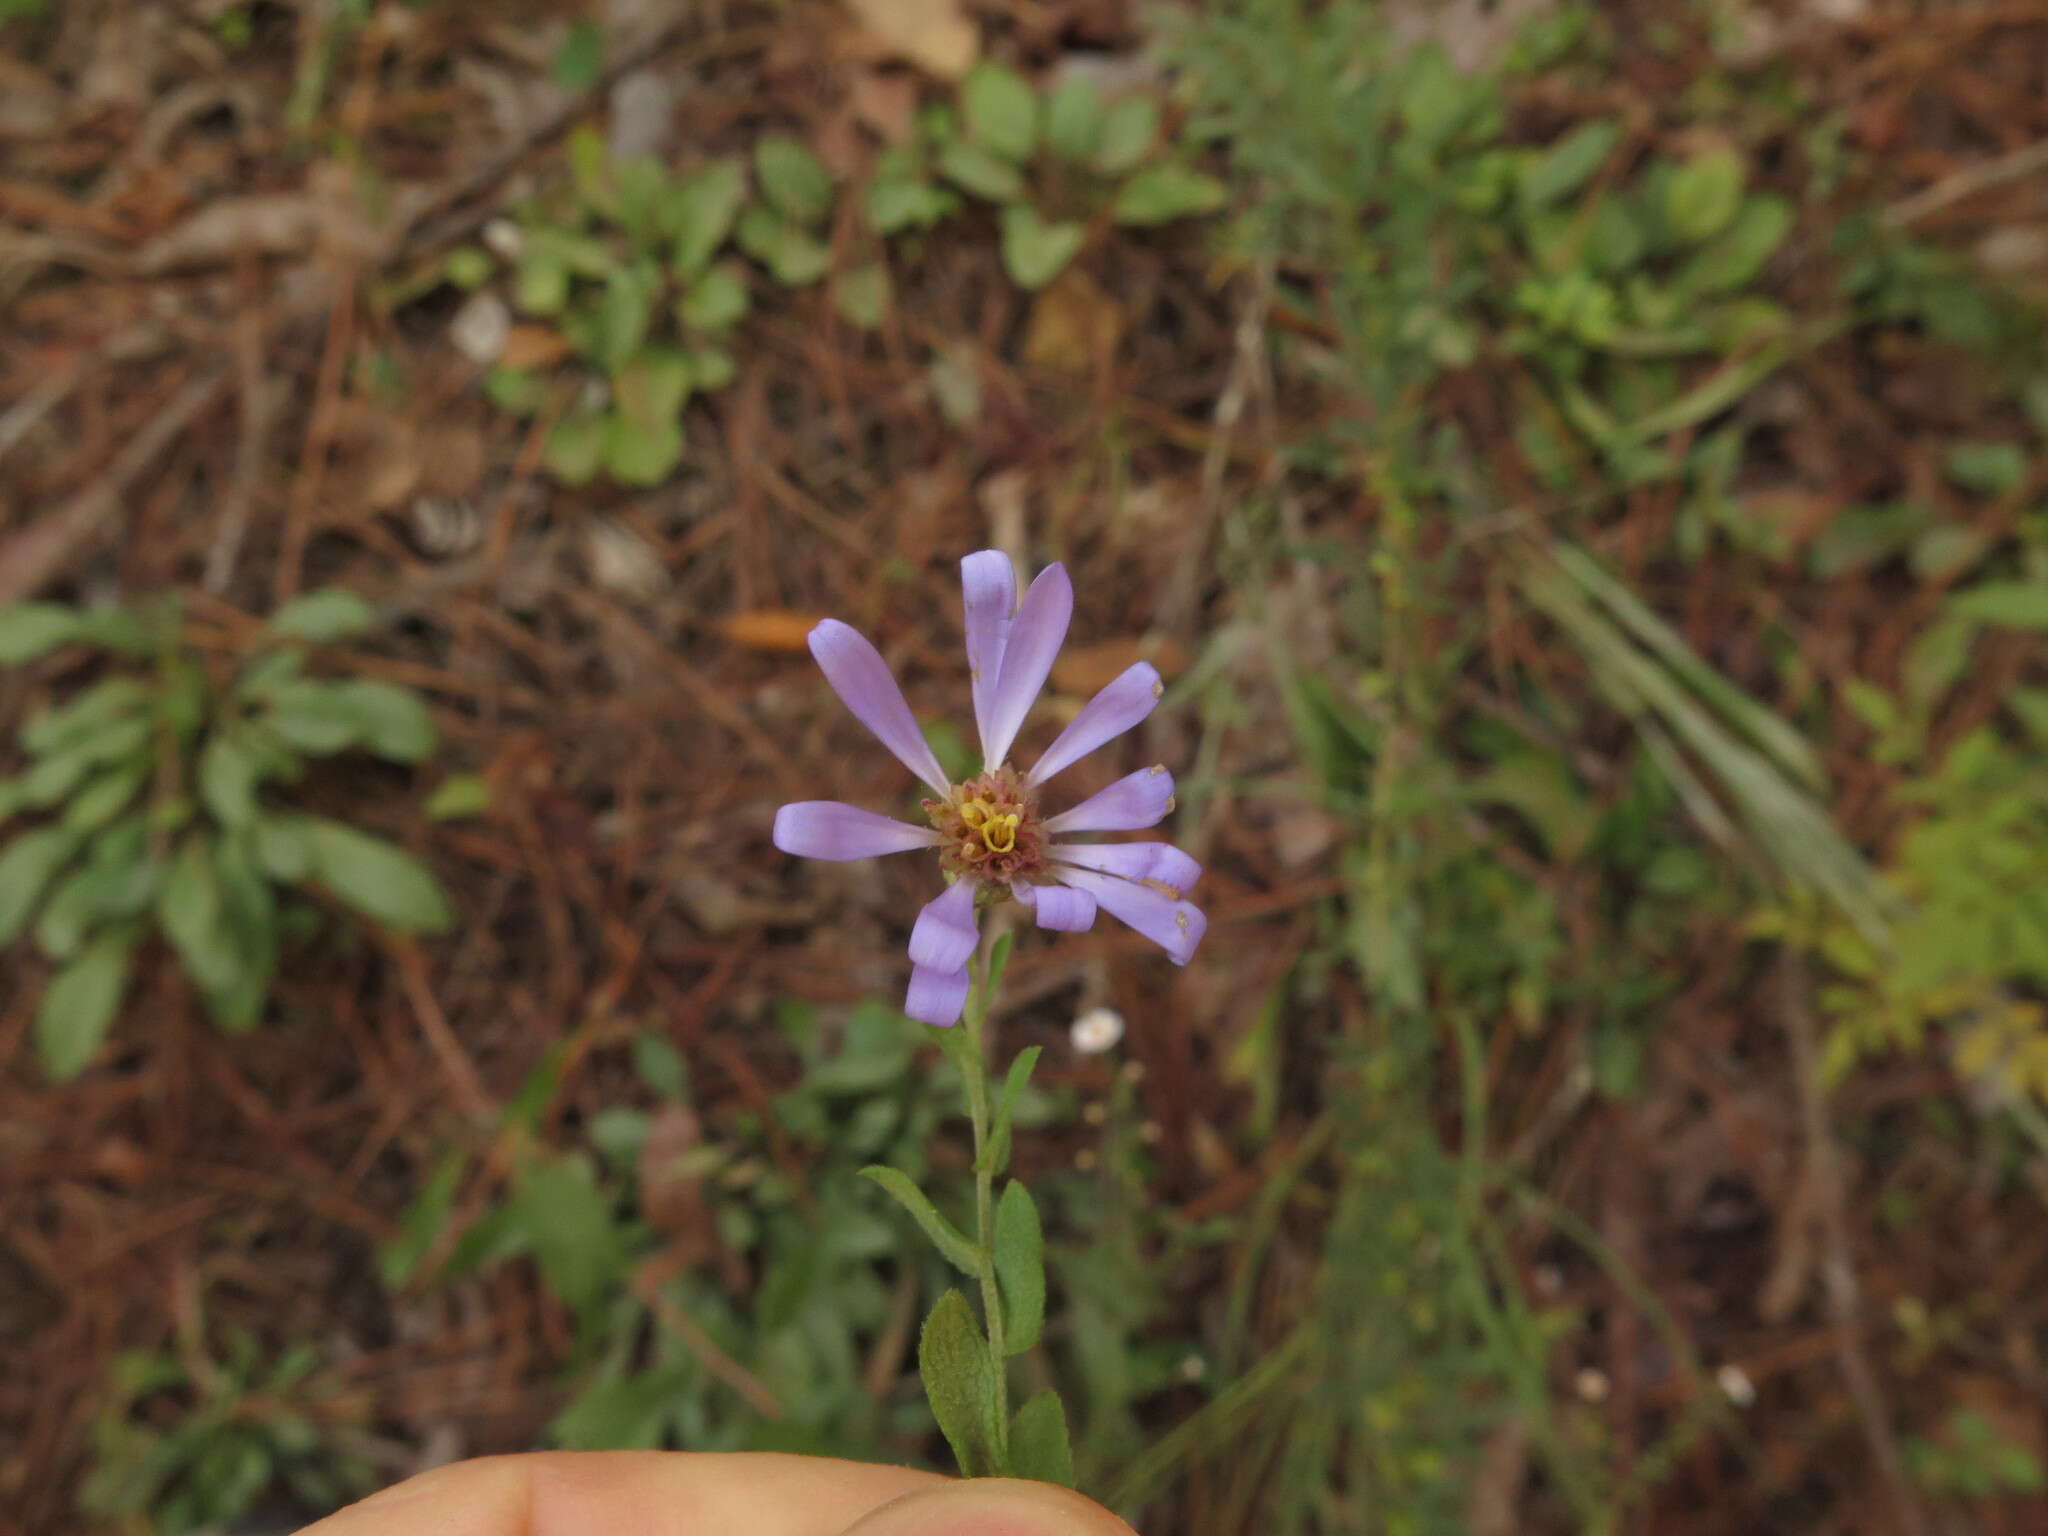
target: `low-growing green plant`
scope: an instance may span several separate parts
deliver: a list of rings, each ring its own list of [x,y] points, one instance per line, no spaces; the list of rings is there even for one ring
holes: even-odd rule
[[[323,1369],[315,1347],[298,1343],[267,1360],[252,1333],[226,1329],[221,1353],[195,1375],[181,1350],[133,1351],[118,1357],[109,1376],[109,1395],[95,1427],[95,1469],[81,1490],[80,1505],[89,1516],[125,1522],[145,1518],[148,1530],[167,1536],[229,1527],[280,1485],[296,1500],[302,1513],[323,1514],[368,1491],[376,1477],[368,1462],[335,1446],[336,1427],[362,1428],[362,1403]]]
[[[580,485],[602,474],[628,485],[657,485],[683,461],[685,408],[692,397],[722,390],[737,376],[731,337],[756,300],[749,264],[776,285],[797,290],[825,281],[838,314],[862,329],[881,324],[893,293],[886,243],[907,240],[962,212],[971,197],[997,206],[1004,268],[1023,288],[1043,287],[1071,262],[1085,240],[1085,220],[1100,212],[1125,225],[1154,225],[1220,208],[1224,188],[1162,143],[1160,106],[1153,94],[1131,93],[1109,100],[1079,75],[1044,93],[1004,66],[984,62],[963,81],[957,101],[934,103],[918,115],[911,141],[884,152],[857,198],[856,259],[836,263],[829,240],[843,193],[816,153],[785,132],[764,133],[746,158],[719,158],[678,173],[651,156],[613,159],[591,129],[571,135],[569,182],[523,209],[497,252],[465,247],[448,256],[444,275],[464,289],[492,283],[507,263],[511,308],[556,330],[569,352],[562,364],[496,365],[484,385],[493,403],[524,417],[552,416],[543,463],[559,481]]]
[[[0,665],[17,666],[60,647],[105,658],[96,681],[27,719],[16,735],[25,766],[0,784],[0,826],[27,816],[0,852],[0,944],[28,933],[56,969],[37,1013],[35,1031],[43,1065],[56,1079],[75,1077],[97,1052],[122,1001],[139,948],[153,928],[167,940],[219,1026],[234,1032],[252,1028],[262,1013],[283,940],[318,923],[318,908],[293,898],[295,890],[320,890],[378,922],[406,930],[437,932],[453,921],[448,901],[431,873],[405,850],[342,821],[297,809],[277,793],[303,778],[307,760],[357,750],[410,766],[431,757],[438,738],[427,708],[413,690],[375,679],[319,676],[309,670],[313,646],[358,635],[374,622],[372,610],[351,592],[331,588],[306,594],[279,609],[250,653],[232,669],[214,665],[184,644],[180,605],[173,600],[89,612],[50,602],[0,608]]]
[[[632,1062],[653,1106],[613,1105],[592,1116],[566,1146],[541,1145],[530,1132],[560,1081],[561,1051],[542,1063],[505,1113],[520,1147],[502,1193],[454,1230],[449,1220],[480,1155],[453,1150],[428,1178],[382,1261],[387,1284],[439,1283],[523,1256],[577,1321],[569,1400],[550,1431],[567,1448],[774,1449],[838,1455],[916,1455],[934,1422],[921,1397],[903,1387],[916,1300],[941,1284],[944,1264],[924,1256],[906,1217],[860,1170],[880,1159],[916,1178],[950,1211],[971,1207],[971,1172],[931,1164],[932,1141],[960,1088],[949,1062],[913,1071],[916,1037],[897,1011],[864,1004],[829,1032],[810,1007],[788,1004],[778,1022],[804,1064],[801,1078],[766,1106],[714,1131],[696,1118],[683,1057],[664,1038],[644,1033],[631,1041]],[[1055,1111],[1051,1095],[1025,1090],[1016,1105],[1019,1124],[1040,1124]],[[893,1335],[895,1356],[875,1356]]]
[[[2048,1485],[2048,1474],[2039,1458],[2022,1443],[2009,1437],[1987,1416],[1974,1408],[1957,1408],[1949,1414],[1940,1437],[1909,1436],[1903,1447],[1906,1469],[1915,1482],[1932,1493],[1953,1498],[1982,1499],[2014,1494],[2039,1495]]]

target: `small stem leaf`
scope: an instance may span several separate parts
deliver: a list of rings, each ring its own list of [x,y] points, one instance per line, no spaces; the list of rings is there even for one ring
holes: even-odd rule
[[[863,1168],[860,1173],[887,1191],[913,1217],[946,1259],[965,1274],[978,1274],[980,1262],[976,1249],[957,1229],[941,1215],[924,1194],[904,1173],[892,1168],[877,1165]]]
[[[931,1311],[922,1328],[919,1353],[920,1374],[935,1418],[953,1451],[964,1476],[1000,1475],[994,1447],[998,1444],[994,1411],[997,1372],[986,1342],[976,1327],[971,1309],[959,1290],[950,1288]]]
[[[1026,1402],[1013,1417],[1010,1434],[1010,1475],[1050,1483],[1069,1488],[1075,1486],[1071,1446],[1062,1402],[1055,1391],[1042,1391]]]
[[[985,1154],[987,1171],[993,1175],[1001,1173],[1007,1165],[1012,1143],[1012,1121],[1017,1101],[1030,1078],[1041,1053],[1041,1047],[1032,1046],[1019,1053],[1010,1066],[997,1101],[989,1142]]]
[[[982,1004],[984,1012],[992,1006],[1001,986],[1013,945],[1014,934],[1004,933],[995,942],[990,950],[985,979],[982,986]]]
[[[995,1222],[994,1259],[1004,1307],[1004,1350],[1009,1355],[1024,1353],[1036,1343],[1042,1331],[1044,1317],[1045,1281],[1042,1229],[1038,1213],[1029,1192],[1019,1181],[1011,1180],[998,1201]]]
[[[133,945],[132,935],[122,929],[100,935],[50,981],[34,1021],[38,1050],[47,1073],[58,1081],[70,1080],[81,1072],[103,1041],[127,982]]]

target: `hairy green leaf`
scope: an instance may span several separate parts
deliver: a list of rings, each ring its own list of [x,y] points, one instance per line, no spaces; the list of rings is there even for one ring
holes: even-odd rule
[[[833,196],[832,177],[824,162],[810,149],[787,134],[766,134],[755,145],[755,170],[764,196],[778,214],[800,226],[811,228],[822,224],[831,211]]]
[[[1038,1393],[1018,1409],[1012,1421],[1009,1440],[1009,1475],[1050,1483],[1069,1488],[1075,1487],[1072,1453],[1063,1405],[1056,1391],[1049,1389]]]
[[[893,1168],[876,1165],[862,1168],[860,1173],[887,1191],[917,1222],[945,1258],[964,1273],[972,1275],[980,1271],[976,1247],[938,1212],[929,1199],[905,1174]]]
[[[1000,1473],[996,1416],[996,1367],[967,1302],[958,1290],[947,1290],[926,1319],[921,1332],[919,1358],[921,1378],[935,1418],[950,1445],[963,1474],[971,1477]]]
[[[1014,70],[994,60],[983,59],[971,69],[960,87],[960,100],[967,131],[979,145],[1009,161],[1021,161],[1031,154],[1038,136],[1038,100],[1031,86]]]
[[[1004,1350],[1009,1355],[1021,1354],[1035,1345],[1042,1331],[1044,1318],[1045,1278],[1042,1229],[1036,1206],[1024,1184],[1012,1179],[1005,1188],[998,1203],[995,1221],[994,1260],[1004,1311]]]

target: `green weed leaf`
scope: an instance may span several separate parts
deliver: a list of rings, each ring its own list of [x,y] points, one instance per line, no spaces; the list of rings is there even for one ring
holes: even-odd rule
[[[22,932],[43,890],[79,848],[79,835],[63,827],[47,827],[20,834],[0,854],[0,945],[11,941]]]
[[[808,229],[821,225],[830,212],[834,195],[831,174],[823,161],[805,145],[785,134],[768,134],[756,142],[754,159],[756,174],[764,196],[775,211],[793,223]]]
[[[312,870],[312,849],[303,818],[287,816],[260,816],[253,828],[253,852],[259,867],[272,879],[288,884],[295,884],[305,879]]]
[[[565,414],[551,430],[544,451],[544,460],[551,474],[567,485],[581,485],[593,479],[603,461],[607,439],[607,418],[605,413],[583,410]]]
[[[1946,454],[1944,468],[1949,479],[1965,488],[1989,495],[2004,495],[2019,490],[2026,480],[2026,456],[2019,444],[2008,442],[1956,443]]]
[[[1050,1483],[1069,1488],[1075,1487],[1072,1453],[1063,1405],[1057,1393],[1050,1389],[1038,1393],[1018,1409],[1012,1421],[1009,1439],[1009,1475]]]
[[[1006,271],[1019,286],[1032,291],[1042,287],[1059,274],[1080,250],[1085,238],[1085,228],[1077,222],[1047,222],[1029,204],[1016,204],[1002,210],[1002,255]]]
[[[223,917],[223,905],[212,840],[200,834],[184,838],[173,857],[170,871],[157,897],[157,921],[191,978],[207,994],[233,991],[242,973],[241,955]]]
[[[445,1153],[401,1218],[399,1235],[380,1252],[378,1259],[380,1277],[388,1288],[396,1289],[410,1280],[448,1223],[468,1156],[462,1148],[454,1148]]]
[[[607,418],[606,467],[613,478],[627,485],[650,486],[663,482],[681,461],[685,445],[682,427],[675,418],[646,422],[636,420],[619,410]]]
[[[861,1174],[888,1192],[913,1218],[947,1260],[964,1273],[972,1275],[980,1271],[976,1248],[947,1220],[908,1176],[893,1168],[871,1165],[860,1170]]]
[[[883,263],[875,262],[838,274],[832,281],[831,292],[835,308],[851,324],[861,329],[872,330],[879,327],[885,315],[890,295],[889,269]]]
[[[957,202],[954,195],[928,183],[915,150],[901,146],[886,152],[881,158],[867,192],[866,208],[869,220],[879,234],[888,235],[910,227],[929,228],[955,209]]]
[[[2033,630],[2048,630],[2048,580],[1985,583],[1953,596],[1947,605],[1948,613],[2006,627]]]
[[[745,171],[736,160],[720,159],[701,167],[682,180],[665,212],[673,240],[672,263],[680,274],[689,275],[702,271],[730,234],[746,195]]]
[[[1045,134],[1048,145],[1056,155],[1072,163],[1085,164],[1100,151],[1108,112],[1096,83],[1082,74],[1069,74],[1048,96],[1045,109]]]
[[[1781,197],[1766,194],[1745,199],[1731,224],[1682,267],[1674,279],[1674,287],[1693,294],[1719,294],[1733,292],[1751,281],[1781,244],[1795,222],[1793,204]]]
[[[1038,100],[1031,86],[1012,68],[992,60],[982,60],[971,69],[961,85],[960,101],[969,136],[985,149],[1014,163],[1030,156],[1038,136]]]
[[[1747,172],[1742,158],[1730,148],[1715,148],[1686,162],[1671,175],[1665,187],[1665,215],[1673,233],[1688,242],[1700,242],[1720,232],[1735,215],[1742,198]]]
[[[127,983],[133,947],[132,937],[124,932],[109,932],[96,939],[52,978],[38,1009],[34,1027],[39,1054],[46,1071],[56,1081],[67,1081],[79,1075],[103,1042]]]
[[[414,690],[374,679],[354,679],[334,685],[329,694],[332,711],[349,726],[352,740],[372,753],[392,761],[416,764],[430,756],[438,745],[438,734],[426,705]]]
[[[230,735],[217,730],[209,739],[199,758],[197,776],[200,799],[217,821],[231,828],[245,827],[254,821],[257,813],[256,790],[259,778],[258,765],[249,753]]]
[[[966,191],[990,201],[1007,204],[1024,196],[1024,180],[1016,166],[979,144],[963,139],[947,143],[937,156],[937,168],[945,178]]]
[[[602,27],[586,19],[573,22],[555,54],[552,65],[556,82],[566,91],[583,92],[594,86],[602,76],[604,63],[604,36]]]
[[[971,1477],[999,1473],[996,1456],[995,1365],[966,1300],[958,1290],[948,1290],[928,1315],[921,1332],[919,1358],[921,1378],[935,1418],[952,1449],[963,1474]]]
[[[807,286],[822,277],[830,264],[829,248],[809,234],[761,204],[751,204],[741,213],[734,237],[742,250],[766,267],[779,283],[793,287]]]
[[[1113,215],[1118,222],[1129,225],[1155,225],[1190,216],[1210,213],[1223,206],[1228,193],[1218,179],[1168,161],[1141,170],[1124,185],[1114,202]]]
[[[81,616],[76,610],[61,604],[46,602],[21,602],[0,607],[0,665],[21,665],[81,635]]]
[[[1535,211],[1551,206],[1582,186],[1603,164],[1621,136],[1621,124],[1612,120],[1599,120],[1581,125],[1548,149],[1539,153],[1522,173],[1517,191],[1524,211]]]
[[[371,628],[375,622],[375,611],[357,594],[342,588],[324,588],[303,594],[280,607],[271,617],[269,626],[273,632],[317,643],[335,642],[355,637]]]
[[[339,822],[321,818],[306,818],[304,823],[314,877],[342,901],[373,918],[394,928],[434,933],[451,927],[455,917],[436,879],[419,861],[402,848]]]
[[[750,306],[750,296],[743,277],[729,265],[720,265],[704,272],[683,295],[678,304],[678,317],[686,328],[717,334],[728,330],[746,315]]]
[[[108,723],[139,711],[148,700],[148,692],[138,680],[128,677],[112,677],[88,687],[63,705],[40,713],[20,732],[21,745],[32,754],[42,755],[66,749]]]
[[[1134,95],[1124,97],[1110,105],[1104,115],[1099,143],[1093,158],[1093,168],[1105,176],[1120,176],[1136,168],[1152,151],[1159,134],[1160,116],[1156,102],[1148,96]]]
[[[628,1259],[621,1236],[588,1162],[580,1157],[565,1157],[532,1166],[520,1181],[515,1201],[516,1223],[528,1239],[548,1285],[563,1302],[581,1314],[600,1303],[609,1290],[622,1282]]]
[[[355,726],[338,704],[340,684],[304,679],[276,689],[270,708],[261,718],[263,724],[294,749],[316,755],[327,755],[342,751],[355,741]]]
[[[1024,1184],[1012,1179],[1005,1188],[998,1203],[995,1221],[995,1264],[1004,1310],[1004,1349],[1008,1355],[1019,1355],[1037,1344],[1044,1322],[1045,1280],[1042,1228],[1035,1204]]]
[[[489,781],[480,774],[454,774],[443,780],[427,798],[424,807],[425,814],[433,820],[450,820],[480,814],[489,808],[492,797]]]

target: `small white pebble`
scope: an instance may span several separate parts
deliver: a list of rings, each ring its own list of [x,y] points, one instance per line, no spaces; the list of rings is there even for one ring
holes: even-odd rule
[[[1756,1389],[1754,1383],[1740,1366],[1731,1363],[1722,1365],[1716,1372],[1716,1380],[1721,1390],[1730,1403],[1739,1408],[1749,1408],[1756,1400]]]
[[[1125,1021],[1119,1013],[1109,1007],[1097,1006],[1079,1015],[1070,1026],[1070,1037],[1074,1050],[1086,1054],[1098,1054],[1109,1050],[1119,1043],[1125,1031]]]
[[[524,233],[512,220],[500,217],[490,220],[483,228],[481,234],[483,244],[494,254],[506,261],[517,261],[523,253],[525,244]]]
[[[1201,1380],[1206,1373],[1206,1362],[1199,1353],[1191,1352],[1179,1363],[1179,1373],[1183,1380],[1193,1382]]]
[[[1608,1377],[1597,1368],[1584,1367],[1575,1376],[1575,1389],[1583,1400],[1593,1403],[1601,1402],[1607,1397],[1610,1386]]]
[[[511,329],[512,317],[505,303],[493,293],[481,291],[469,296],[450,323],[450,339],[459,352],[475,364],[486,365],[496,361],[505,347]]]

